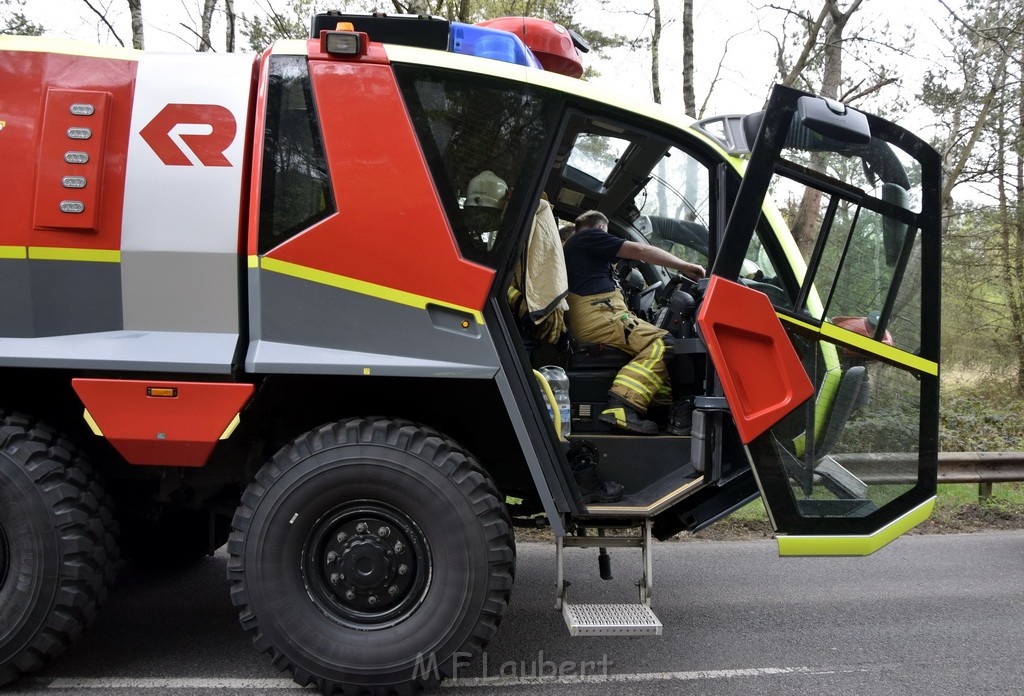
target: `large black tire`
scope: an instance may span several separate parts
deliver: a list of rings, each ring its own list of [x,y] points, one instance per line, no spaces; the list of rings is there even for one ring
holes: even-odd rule
[[[96,479],[92,467],[66,438],[25,416],[0,412],[0,686],[40,666],[63,651],[94,619],[115,580],[117,562],[116,527],[109,498]]]
[[[297,684],[315,683],[325,695],[340,692],[383,694],[416,692],[464,669],[494,635],[509,600],[515,560],[514,539],[509,515],[492,482],[476,461],[456,443],[433,430],[404,420],[352,419],[311,430],[283,448],[263,467],[243,496],[228,544],[232,601],[241,608],[241,625],[252,633],[255,646],[271,655],[277,668],[290,670]]]

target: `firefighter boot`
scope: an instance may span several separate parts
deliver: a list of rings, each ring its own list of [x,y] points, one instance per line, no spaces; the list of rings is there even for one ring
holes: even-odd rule
[[[692,397],[686,397],[678,400],[673,404],[665,431],[672,435],[681,436],[691,435],[692,419],[694,405],[694,401]]]
[[[577,486],[584,504],[605,503],[612,503],[620,500],[623,492],[623,486],[613,481],[603,480],[596,474],[597,450],[589,443],[575,443],[570,449],[567,455]]]
[[[609,399],[608,405],[602,412],[599,418],[601,422],[635,433],[645,435],[658,433],[658,428],[655,422],[647,419],[634,407],[613,395]]]

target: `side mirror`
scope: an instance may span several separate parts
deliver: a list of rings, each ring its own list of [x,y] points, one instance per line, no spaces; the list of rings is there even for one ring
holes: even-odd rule
[[[886,264],[891,267],[897,263],[904,241],[907,230],[907,225],[895,218],[888,216],[883,216],[883,242],[885,254]],[[883,183],[881,189],[881,197],[883,201],[905,209],[909,208],[909,193],[904,187],[893,183]]]
[[[822,136],[850,144],[864,145],[871,141],[871,133],[867,118],[864,114],[848,107],[834,100],[810,96],[799,97],[797,105],[798,122],[806,128]]]

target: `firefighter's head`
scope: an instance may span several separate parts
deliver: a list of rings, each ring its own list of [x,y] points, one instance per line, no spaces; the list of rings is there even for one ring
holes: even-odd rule
[[[470,238],[481,251],[490,251],[495,244],[507,201],[509,190],[504,180],[489,170],[485,170],[471,179],[468,183],[464,203],[464,222]]]
[[[508,191],[508,187],[504,180],[489,170],[485,170],[470,180],[467,187],[464,207],[491,208],[499,209],[504,207]]]

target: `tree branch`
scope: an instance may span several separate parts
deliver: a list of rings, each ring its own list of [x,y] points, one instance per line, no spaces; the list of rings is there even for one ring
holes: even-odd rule
[[[125,48],[125,43],[119,36],[114,28],[107,19],[105,13],[101,13],[98,9],[91,4],[90,0],[82,0],[101,20],[107,27],[111,33],[121,46]]]

